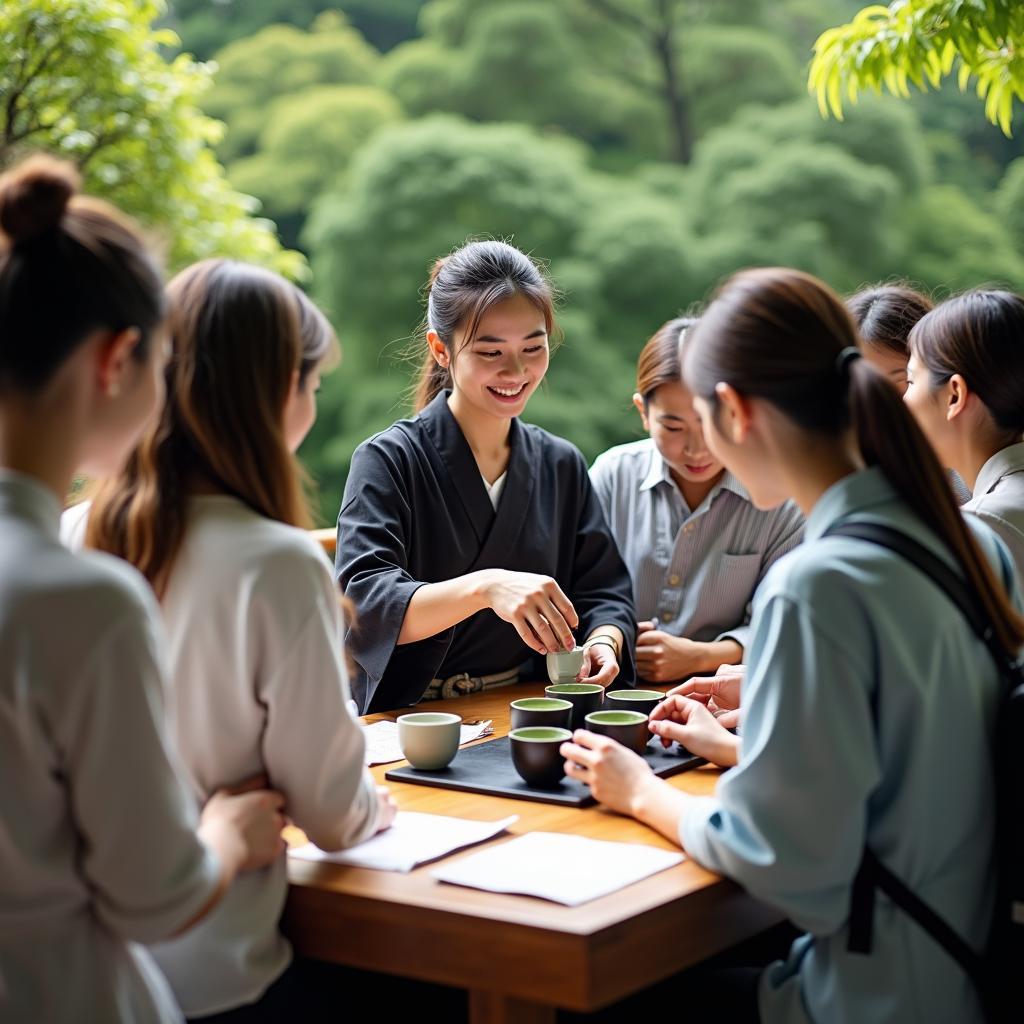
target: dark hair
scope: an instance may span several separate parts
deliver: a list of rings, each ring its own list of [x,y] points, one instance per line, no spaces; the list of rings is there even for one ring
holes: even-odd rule
[[[918,323],[911,334],[912,351],[928,370],[932,387],[940,386],[959,373],[988,409],[997,427],[1018,439],[1024,431],[1024,298],[1012,292],[996,290],[972,290],[943,302]]]
[[[329,323],[298,288],[269,270],[233,261],[210,258],[179,273],[167,286],[173,354],[166,371],[167,399],[160,419],[143,438],[120,477],[104,486],[94,500],[87,527],[87,544],[129,560],[144,574],[159,595],[164,590],[186,530],[186,502],[197,480],[205,477],[267,518],[298,526],[310,526],[304,474],[285,443],[283,414],[294,371],[308,374],[337,344]]]
[[[696,318],[680,317],[671,320],[662,325],[646,343],[638,358],[636,388],[646,407],[657,388],[666,383],[678,383],[681,377],[680,346],[683,334],[697,322]]]
[[[852,318],[837,295],[824,283],[805,273],[791,269],[771,268],[740,272],[725,283],[688,338],[683,371],[691,389],[714,406],[718,403],[716,384],[726,382],[745,395],[767,400],[806,431],[839,439],[852,425],[864,463],[878,466],[908,506],[933,531],[954,556],[989,615],[1001,644],[1015,659],[1024,639],[1024,619],[1012,607],[1003,588],[963,519],[945,475],[931,447],[897,392],[864,358],[840,359],[840,353],[857,345],[857,332]]]
[[[140,361],[147,359],[150,335],[165,315],[161,273],[136,225],[111,205],[93,198],[76,195],[80,177],[70,164],[39,155],[29,158],[0,178],[0,393],[10,390],[33,392],[44,386],[74,349],[95,329],[118,331],[134,327],[142,334],[134,353]]]
[[[934,304],[930,297],[903,283],[884,285],[877,285],[863,289],[846,300],[846,306],[859,328],[861,339],[869,346],[891,352],[905,359],[909,357],[909,335],[911,330],[920,319],[933,309]]]
[[[554,325],[554,299],[552,287],[536,263],[515,247],[500,241],[486,240],[468,243],[448,256],[436,261],[430,273],[424,331],[435,331],[452,356],[456,330],[463,326],[467,343],[472,338],[483,315],[493,304],[523,294],[543,314],[548,335],[552,333]],[[415,411],[419,412],[452,382],[449,368],[440,366],[428,348],[421,366],[415,393]]]

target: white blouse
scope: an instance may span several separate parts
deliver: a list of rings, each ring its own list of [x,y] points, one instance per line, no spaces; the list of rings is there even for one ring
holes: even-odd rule
[[[0,780],[0,1018],[5,1022],[119,1021],[168,1022],[181,1020],[173,998],[144,948],[134,943],[151,943],[175,933],[208,903],[220,874],[216,859],[196,837],[197,815],[165,736],[161,693],[165,653],[155,605],[143,578],[129,565],[98,553],[72,554],[58,542],[59,504],[55,495],[32,478],[0,469]]]
[[[304,531],[260,516],[231,496],[210,496],[191,499],[185,542],[177,558],[162,605],[169,640],[172,684],[168,694],[170,728],[200,804],[219,786],[237,784],[261,772],[286,796],[288,816],[321,848],[332,851],[358,843],[375,831],[377,812],[376,785],[364,765],[364,737],[350,710],[339,595],[322,548]],[[267,869],[238,877],[219,906],[187,936],[152,948],[187,1016],[203,1016],[256,1000],[290,963],[291,951],[278,926],[288,889],[284,859]]]

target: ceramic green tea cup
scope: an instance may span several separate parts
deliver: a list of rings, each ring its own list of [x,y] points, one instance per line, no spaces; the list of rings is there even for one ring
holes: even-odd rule
[[[638,753],[642,753],[651,735],[648,728],[648,716],[636,711],[624,710],[606,710],[592,713],[586,716],[584,728],[598,734],[605,735],[619,743]]]
[[[540,788],[552,788],[558,785],[564,776],[564,759],[560,753],[561,744],[571,739],[572,733],[566,729],[540,726],[533,726],[513,730],[509,735],[513,765],[518,773],[528,785]]]
[[[657,691],[636,689],[624,689],[607,692],[605,696],[605,710],[633,710],[649,716],[657,705],[665,699],[665,695]]]
[[[545,688],[545,695],[550,698],[568,700],[572,705],[569,727],[571,729],[583,728],[586,715],[602,708],[604,697],[604,688],[597,684],[569,682],[554,684]]]
[[[584,654],[584,649],[578,646],[568,651],[563,650],[546,654],[546,667],[551,683],[569,683],[575,681],[583,666]]]
[[[444,769],[455,757],[460,741],[462,718],[454,714],[435,712],[405,714],[398,718],[399,742],[404,756],[415,769],[433,771]]]
[[[511,728],[516,729],[531,726],[548,726],[558,728],[568,728],[573,705],[567,700],[542,697],[540,698],[523,698],[511,702]]]

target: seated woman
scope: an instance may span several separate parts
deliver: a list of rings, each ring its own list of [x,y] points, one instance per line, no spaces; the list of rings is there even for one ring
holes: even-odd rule
[[[59,511],[76,472],[116,473],[159,405],[166,346],[162,277],[136,226],[110,205],[74,194],[79,180],[71,166],[38,156],[0,178],[0,776],[0,1016],[11,1024],[110,1021],[171,1024],[181,1017],[144,944],[183,933],[209,914],[238,872],[283,863],[281,797],[264,791],[232,796],[211,790],[200,818],[179,772],[161,711],[166,665],[158,614],[146,582],[126,563],[95,553],[72,554],[58,539]],[[244,767],[220,782],[242,784],[251,773]]]
[[[864,358],[890,380],[902,396],[906,392],[908,383],[908,362],[910,358],[910,334],[915,325],[934,308],[933,300],[905,284],[877,285],[863,290],[848,299],[846,304],[859,328]],[[958,503],[962,506],[971,496],[971,492],[955,470],[947,466],[951,486]]]
[[[653,683],[664,683],[740,662],[749,639],[749,606],[753,593],[772,563],[801,540],[803,516],[791,501],[765,512],[753,506],[745,489],[707,449],[689,390],[680,380],[680,347],[696,320],[681,318],[667,322],[646,344],[638,360],[636,392],[632,398],[649,438],[616,447],[598,457],[591,470],[591,480],[631,576],[639,629],[636,652],[638,676]]]
[[[553,319],[552,290],[534,263],[520,251],[500,241],[472,242],[436,264],[430,277],[425,333],[426,349],[413,418],[402,420],[363,443],[354,453],[339,516],[336,573],[361,616],[348,641],[360,671],[353,685],[362,712],[385,710],[516,681],[519,668],[533,655],[573,648],[577,637],[587,647],[581,677],[593,683],[632,685],[635,622],[629,578],[606,524],[578,449],[519,418],[547,371]],[[534,679],[545,673],[536,662],[527,669]]]
[[[905,400],[941,461],[956,470],[973,494],[962,510],[986,523],[1006,542],[1019,574],[1024,580],[1024,337],[1024,298],[1006,291],[975,290],[947,300],[920,321],[911,334],[910,378]]]
[[[1000,646],[1015,659],[1024,641],[1024,627],[1012,564],[999,538],[975,517],[961,517],[938,461],[895,389],[859,353],[855,326],[836,294],[808,274],[776,268],[741,272],[724,285],[690,338],[683,369],[711,449],[765,509],[792,498],[806,513],[805,542],[774,565],[755,598],[743,700],[744,729],[738,766],[721,775],[714,796],[694,798],[656,777],[644,759],[607,739],[581,730],[564,747],[567,774],[588,784],[596,798],[681,843],[696,860],[785,912],[806,934],[794,944],[789,959],[748,975],[746,986],[710,993],[722,1019],[771,1022],[866,1021],[887,1024],[916,1020],[980,1024],[983,1012],[971,982],[933,937],[901,909],[885,900],[875,906],[872,953],[849,950],[851,899],[863,852],[872,852],[976,950],[986,941],[994,901],[993,854],[995,817],[991,753],[1003,678],[990,652],[946,594],[913,564],[878,544],[827,533],[835,525],[869,521],[907,532],[966,580],[987,613]],[[676,695],[657,708],[655,730],[700,752],[730,736],[700,703]]]
[[[226,260],[208,260],[184,270],[168,286],[173,354],[166,373],[167,402],[162,418],[151,426],[121,477],[99,491],[87,519],[86,544],[127,558],[141,570],[157,592],[170,639],[172,681],[168,695],[174,737],[198,803],[225,780],[265,774],[286,797],[289,816],[319,847],[330,850],[355,844],[391,822],[393,807],[364,767],[364,738],[349,709],[340,602],[327,557],[303,527],[309,523],[295,451],[314,421],[321,365],[337,343],[324,317],[297,288],[267,270]],[[151,948],[187,1017],[200,1018],[233,1009],[232,1020],[273,1018],[275,1012],[299,1015],[312,991],[278,926],[288,887],[283,860],[274,869],[244,877],[207,921],[183,938]]]
[[[909,335],[916,323],[935,307],[928,296],[905,284],[886,284],[865,288],[846,300],[846,305],[859,330],[864,358],[890,380],[901,395],[905,392],[907,385],[907,365],[910,355]]]

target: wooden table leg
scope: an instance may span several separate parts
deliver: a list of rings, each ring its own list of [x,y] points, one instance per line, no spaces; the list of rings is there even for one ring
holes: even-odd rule
[[[509,997],[489,991],[469,990],[469,1024],[554,1024],[556,1017],[556,1011],[554,1007]]]

